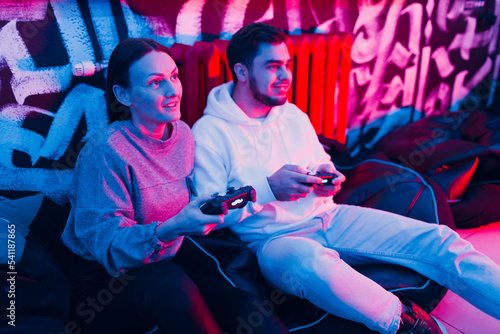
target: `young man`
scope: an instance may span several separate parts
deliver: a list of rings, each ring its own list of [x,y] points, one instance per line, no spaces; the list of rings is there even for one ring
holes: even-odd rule
[[[331,197],[338,192],[345,177],[337,171],[320,144],[307,116],[294,105],[287,102],[286,94],[291,85],[290,58],[282,31],[264,24],[258,23],[245,26],[233,36],[226,50],[234,81],[217,87],[210,93],[205,115],[192,127],[196,142],[195,155],[195,176],[198,189],[201,193],[225,192],[228,187],[254,186],[257,194],[257,201],[240,210],[232,210],[226,217],[222,226],[229,226],[257,255],[262,272],[268,282],[288,293],[307,299],[319,307],[333,314],[362,323],[371,329],[384,333],[442,333],[438,325],[430,316],[410,301],[401,301],[394,295],[351,268],[352,264],[380,262],[392,263],[409,267],[455,292],[482,310],[500,319],[500,267],[480,253],[448,227],[425,223],[390,213],[366,208],[335,204]],[[332,186],[320,186],[321,180],[313,175],[319,172],[331,172],[337,175]]]

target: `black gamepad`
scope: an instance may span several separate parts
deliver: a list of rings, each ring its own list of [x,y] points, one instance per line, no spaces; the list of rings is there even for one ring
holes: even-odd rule
[[[256,192],[254,188],[250,186],[246,186],[238,189],[228,188],[228,192],[224,195],[219,195],[208,201],[204,203],[200,207],[201,211],[206,214],[215,215],[222,214],[226,215],[228,212],[228,210],[244,207],[248,201],[256,202]]]
[[[328,185],[332,185],[333,183],[333,179],[337,178],[338,176],[337,174],[331,173],[327,173],[309,174],[308,172],[308,176],[309,175],[321,178],[322,179],[322,183],[321,184],[317,184],[315,185],[321,186]],[[316,183],[304,183],[310,186],[314,185]]]

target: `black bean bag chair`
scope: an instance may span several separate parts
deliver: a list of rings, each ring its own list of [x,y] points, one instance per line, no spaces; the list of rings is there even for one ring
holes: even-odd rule
[[[60,206],[42,195],[33,195],[24,197],[8,199],[4,197],[0,204],[0,224],[6,221],[16,226],[16,251],[20,256],[12,263],[0,263],[0,273],[1,287],[3,291],[10,291],[9,278],[15,277],[14,296],[0,299],[0,307],[5,310],[11,301],[15,301],[15,319],[6,318],[2,319],[9,321],[14,320],[15,327],[8,323],[4,326],[0,326],[0,333],[17,333],[22,334],[37,333],[66,333],[65,327],[71,328],[69,313],[70,295],[69,285],[66,275],[66,269],[69,259],[70,252],[60,241],[59,236],[65,225],[69,210],[69,206]]]
[[[500,202],[500,196],[497,185],[500,180],[500,115],[482,111],[459,111],[426,117],[418,121],[397,129],[386,135],[375,145],[375,149],[383,153],[392,161],[412,169],[436,182],[444,192],[449,205],[457,228],[469,228],[476,227],[499,221],[500,217],[500,208],[494,204]]]

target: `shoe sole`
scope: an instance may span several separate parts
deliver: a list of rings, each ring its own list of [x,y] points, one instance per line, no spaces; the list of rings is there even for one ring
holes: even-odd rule
[[[431,315],[430,316],[437,324],[439,328],[442,332],[444,334],[448,334],[448,332],[446,328],[443,323],[436,318]]]

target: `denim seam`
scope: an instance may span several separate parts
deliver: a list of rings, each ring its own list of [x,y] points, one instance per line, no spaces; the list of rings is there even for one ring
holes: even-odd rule
[[[392,322],[389,329],[392,333],[396,334],[399,329],[401,320],[402,309],[402,305],[401,302],[399,302],[396,307]]]

